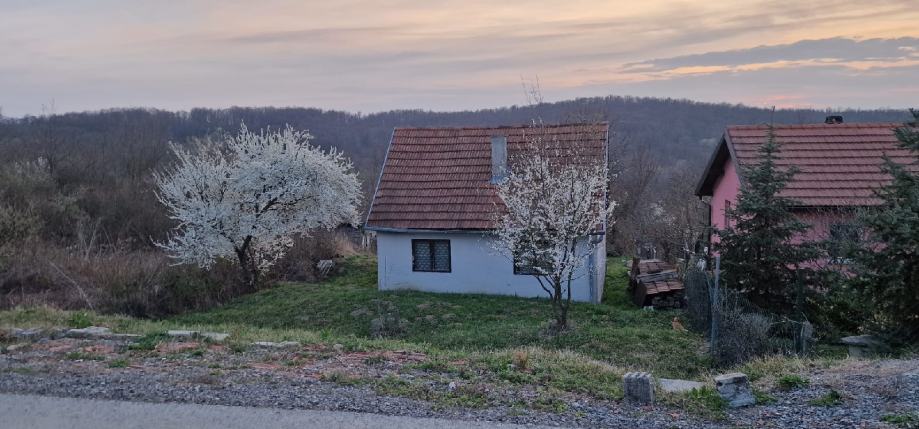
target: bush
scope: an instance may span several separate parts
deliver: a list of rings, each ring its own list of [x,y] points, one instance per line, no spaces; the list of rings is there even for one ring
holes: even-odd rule
[[[372,301],[376,308],[376,317],[371,320],[370,325],[370,335],[376,338],[391,337],[402,335],[405,331],[408,324],[408,320],[400,318],[399,308],[389,301],[376,299]]]
[[[91,252],[81,252],[76,249],[67,249],[47,243],[32,242],[18,248],[16,252],[8,252],[0,265],[0,309],[21,306],[39,306],[44,305],[67,310],[89,309],[104,313],[116,313],[145,317],[158,317],[211,307],[246,292],[235,279],[235,271],[229,264],[219,263],[207,271],[193,266],[176,266],[161,252],[150,250],[133,250],[119,249]]]
[[[275,278],[280,278],[291,281],[305,281],[312,282],[320,279],[320,274],[317,268],[317,264],[320,260],[335,259],[353,255],[358,253],[353,243],[342,233],[338,231],[317,231],[308,237],[298,237],[294,239],[294,244],[277,263],[272,269],[271,276]]]
[[[720,316],[719,333],[716,342],[715,356],[712,357],[718,365],[725,366],[737,364],[765,354],[771,350],[772,339],[770,333],[772,322],[770,318],[761,314],[745,312],[737,308],[725,308]]]

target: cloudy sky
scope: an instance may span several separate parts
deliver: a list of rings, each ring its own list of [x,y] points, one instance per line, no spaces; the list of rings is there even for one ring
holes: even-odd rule
[[[448,110],[526,104],[521,82],[539,80],[546,101],[610,94],[684,98],[781,107],[906,107],[919,105],[919,16],[916,0],[819,0],[686,0],[680,1],[404,0],[192,0],[179,2],[154,0],[0,0],[0,107],[5,116],[39,114],[53,102],[55,112],[138,106],[178,109],[233,106],[308,106],[368,112],[401,108]]]

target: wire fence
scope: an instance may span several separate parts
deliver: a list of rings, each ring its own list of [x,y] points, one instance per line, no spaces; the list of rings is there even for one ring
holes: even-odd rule
[[[721,282],[720,261],[716,256],[712,272],[701,269],[689,263],[684,275],[684,285],[687,302],[685,317],[690,329],[704,334],[709,342],[709,350],[714,366],[726,366],[740,363],[755,357],[771,353],[796,354],[801,355],[810,353],[813,344],[814,332],[812,325],[802,316],[796,320],[786,315],[771,314],[754,306],[740,293],[727,287]],[[804,315],[799,303],[792,315]]]

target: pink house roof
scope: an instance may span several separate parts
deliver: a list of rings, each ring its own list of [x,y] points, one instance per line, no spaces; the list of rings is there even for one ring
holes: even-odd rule
[[[919,172],[919,167],[913,154],[899,146],[894,131],[903,123],[838,123],[834,124],[779,125],[773,127],[776,140],[780,145],[777,164],[782,167],[795,167],[798,171],[780,195],[795,199],[803,207],[850,207],[875,205],[881,202],[873,193],[881,186],[889,182],[890,177],[881,170],[885,154],[895,162]],[[758,149],[766,140],[769,127],[765,125],[728,126],[699,184],[696,194],[700,196],[711,196],[717,178],[722,174],[725,163],[729,160],[736,166],[742,184],[744,168],[757,164]]]
[[[512,158],[526,146],[529,138],[538,130],[531,126],[504,126],[500,127],[438,128],[395,128],[366,223],[367,229],[476,230],[492,229],[495,212],[503,207],[492,183],[491,136],[506,136],[508,157]],[[605,161],[608,138],[608,123],[593,124],[568,124],[540,127],[549,138],[568,148],[575,147],[580,155]]]

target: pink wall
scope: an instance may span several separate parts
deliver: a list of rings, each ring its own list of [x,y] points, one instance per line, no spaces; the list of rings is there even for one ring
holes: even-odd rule
[[[736,205],[740,187],[739,178],[733,162],[729,158],[725,163],[722,176],[717,179],[714,185],[710,208],[711,212],[711,226],[716,229],[724,229],[725,210],[728,200],[732,206]],[[830,228],[832,224],[851,223],[856,214],[852,211],[840,210],[809,210],[796,212],[796,216],[811,227],[805,234],[794,238],[794,242],[826,240],[830,238]],[[717,243],[718,237],[713,234],[711,238],[712,243]]]
[[[726,202],[729,201],[732,206],[736,203],[738,197],[740,184],[738,175],[733,162],[729,159],[725,161],[724,174],[715,181],[710,207],[711,211],[710,213],[711,225],[714,229],[722,229],[726,226],[724,225]],[[718,237],[713,234],[712,239],[713,243],[718,241]]]

